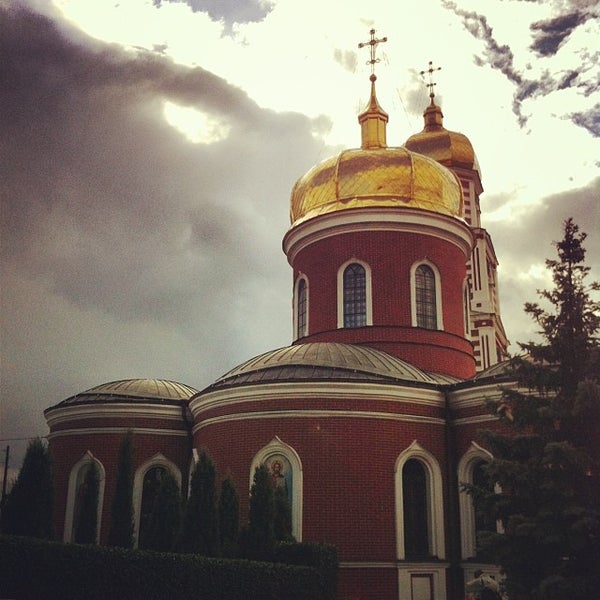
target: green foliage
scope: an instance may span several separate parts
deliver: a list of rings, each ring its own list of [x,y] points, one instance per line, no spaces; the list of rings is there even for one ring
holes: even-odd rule
[[[267,561],[272,554],[275,542],[274,519],[274,490],[268,470],[264,464],[256,468],[250,494],[248,520],[248,525],[243,534],[242,539],[243,553],[250,558]]]
[[[282,487],[277,487],[274,491],[273,501],[274,505],[273,523],[274,531],[274,536],[277,541],[288,542],[295,541],[292,532],[292,519],[291,508],[286,490]]]
[[[79,501],[78,514],[76,518],[73,541],[77,543],[88,544],[97,542],[98,510],[100,479],[100,475],[98,467],[96,463],[92,461],[87,467],[81,490],[77,492],[81,494]]]
[[[555,289],[538,293],[550,308],[542,308],[538,303],[526,303],[525,310],[539,324],[542,341],[519,344],[527,354],[512,360],[513,373],[520,386],[504,391],[502,401],[492,406],[500,415],[509,432],[487,431],[481,436],[494,457],[486,469],[490,484],[498,483],[502,491],[498,493],[470,488],[469,492],[483,497],[483,502],[492,517],[503,521],[504,533],[487,532],[480,537],[480,557],[500,565],[505,573],[508,593],[526,599],[574,600],[594,597],[600,587],[599,565],[600,560],[600,394],[598,362],[599,348],[597,333],[600,327],[600,306],[591,296],[598,284],[584,285],[589,269],[583,265],[585,251],[582,244],[585,238],[570,218],[564,225],[564,239],[557,243],[558,259],[545,261],[553,276]]]
[[[166,552],[173,551],[181,520],[181,501],[178,482],[170,471],[165,470],[161,477],[160,485],[156,495],[142,545],[140,535],[140,546],[146,549]]]
[[[180,551],[208,556],[217,556],[219,552],[218,514],[216,492],[216,478],[215,467],[208,453],[204,451],[200,455],[199,460],[192,475],[191,482],[190,496],[185,507],[182,529],[178,547]]]
[[[222,482],[221,490],[218,507],[219,517],[219,528],[221,548],[223,556],[230,557],[236,557],[239,553],[239,522],[240,516],[239,497],[233,480],[229,474]]]
[[[2,510],[1,530],[5,533],[35,537],[44,539],[53,537],[54,490],[51,459],[47,447],[40,439],[36,438],[30,442],[25,455],[22,467]]]
[[[229,560],[186,555],[180,555],[97,546],[84,546],[0,536],[0,597],[24,600],[38,600],[42,598],[52,600],[104,600],[108,598],[123,600],[170,600],[174,598],[181,600],[246,600],[250,598],[265,600],[333,600],[324,586],[322,573],[316,568],[294,565],[261,563],[244,560]]]
[[[310,543],[283,542],[275,545],[273,559],[276,562],[280,562],[291,565],[300,565],[314,568],[319,572],[320,576],[322,589],[326,598],[333,600],[336,598],[337,583],[337,577],[339,565],[337,553],[337,549],[333,546],[324,544]]]
[[[133,542],[133,456],[134,452],[133,443],[133,434],[130,430],[123,439],[120,445],[117,471],[116,486],[111,506],[111,519],[107,545],[125,548],[133,548]]]

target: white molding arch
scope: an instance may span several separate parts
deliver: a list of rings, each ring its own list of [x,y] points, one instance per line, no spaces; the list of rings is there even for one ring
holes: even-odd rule
[[[293,295],[293,332],[294,340],[297,340],[308,335],[310,330],[309,316],[310,296],[309,280],[307,276],[300,272],[294,284]],[[300,281],[305,281],[306,305],[306,318],[304,331],[302,336],[298,336],[298,288]]]
[[[444,560],[445,555],[444,507],[442,479],[441,470],[437,461],[433,455],[420,445],[416,439],[398,457],[396,461],[394,477],[395,481],[395,495],[397,556],[400,561],[406,559],[404,536],[403,485],[402,474],[405,463],[411,459],[416,459],[423,465],[426,473],[427,513],[429,549],[430,554]]]
[[[73,522],[75,505],[75,501],[77,493],[76,485],[80,471],[91,463],[95,463],[99,470],[99,483],[98,504],[97,527],[97,538],[100,539],[101,524],[104,496],[106,476],[105,469],[102,463],[89,450],[84,453],[82,457],[72,468],[69,475],[63,535],[63,541],[69,544],[73,539]]]
[[[476,556],[476,543],[475,514],[472,496],[459,489],[459,509],[460,519],[461,553],[462,559],[465,560]],[[473,441],[470,446],[458,463],[457,472],[459,486],[463,483],[473,483],[473,469],[480,461],[489,462],[493,457],[491,453]]]
[[[136,471],[134,475],[133,496],[134,518],[134,544],[136,548],[139,540],[139,531],[144,479],[145,475],[151,468],[158,467],[162,467],[169,471],[175,478],[178,484],[180,491],[182,477],[181,472],[177,465],[168,459],[161,453],[157,453],[141,465]]]
[[[417,319],[416,286],[416,272],[417,268],[423,265],[430,267],[434,273],[436,302],[436,330],[444,330],[442,303],[442,296],[441,277],[438,268],[434,263],[424,257],[412,264],[410,271],[410,284],[411,318],[411,323],[413,327],[418,327]]]
[[[284,442],[276,435],[267,445],[260,449],[254,457],[251,465],[249,483],[249,490],[252,485],[256,468],[263,464],[270,456],[280,454],[287,458],[292,468],[292,533],[298,542],[302,542],[302,519],[303,477],[302,464],[299,456],[295,449]]]
[[[365,272],[366,317],[366,325],[369,326],[373,325],[372,294],[372,283],[371,268],[369,264],[354,257],[345,262],[338,268],[337,277],[337,328],[344,328],[344,272],[347,267],[352,264],[357,264],[364,268]]]

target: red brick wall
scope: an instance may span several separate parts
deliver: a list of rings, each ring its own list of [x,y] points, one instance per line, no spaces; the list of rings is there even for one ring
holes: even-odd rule
[[[294,261],[294,279],[300,272],[307,276],[309,283],[309,335],[297,342],[318,341],[333,341],[368,344],[393,354],[419,367],[465,378],[475,375],[472,346],[464,337],[463,285],[466,275],[466,258],[459,248],[449,242],[429,236],[400,232],[378,231],[347,233],[317,241],[299,252]],[[352,258],[368,263],[371,267],[372,285],[373,327],[341,330],[337,329],[337,287],[339,267]],[[413,264],[426,259],[436,265],[440,275],[444,331],[433,332],[412,327],[411,316],[410,272]]]

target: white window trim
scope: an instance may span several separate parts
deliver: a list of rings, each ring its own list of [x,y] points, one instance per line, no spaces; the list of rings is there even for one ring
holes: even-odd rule
[[[162,467],[169,471],[175,478],[181,491],[181,485],[182,477],[180,469],[173,462],[168,459],[161,453],[158,453],[141,465],[136,471],[134,475],[133,496],[134,518],[134,546],[137,547],[139,540],[139,532],[142,498],[144,477],[151,468],[158,467]]]
[[[459,493],[459,507],[461,542],[461,554],[463,560],[470,559],[476,556],[476,544],[475,513],[472,496],[461,490]],[[458,483],[473,483],[473,471],[476,464],[482,461],[489,462],[494,457],[491,453],[472,440],[470,447],[460,459],[457,469]]]
[[[427,508],[429,551],[431,555],[441,559],[445,559],[445,536],[444,527],[442,475],[439,465],[435,457],[421,446],[416,439],[411,445],[402,452],[396,461],[394,479],[395,477],[396,528],[397,556],[399,560],[406,560],[404,537],[403,492],[402,472],[405,464],[410,459],[420,460],[425,469],[427,484]]]
[[[436,314],[437,326],[436,330],[444,330],[441,287],[441,279],[437,265],[426,259],[415,262],[415,263],[411,266],[410,277],[411,311],[411,322],[413,327],[418,327],[417,316],[416,293],[416,271],[419,266],[425,265],[431,268],[434,274],[435,282],[436,304]]]
[[[63,542],[68,543],[73,540],[73,521],[76,496],[77,492],[76,488],[77,480],[80,470],[92,462],[96,464],[99,470],[99,483],[98,504],[97,527],[97,540],[100,536],[102,512],[103,506],[106,475],[103,464],[88,450],[76,464],[72,468],[69,476],[63,535]]]
[[[369,264],[356,258],[351,258],[339,267],[337,277],[337,328],[344,328],[344,284],[343,277],[345,269],[352,264],[357,264],[363,267],[365,271],[366,315],[366,326],[373,326],[372,305],[372,284],[371,269]]]
[[[308,335],[309,331],[309,304],[310,300],[309,291],[309,280],[304,274],[300,273],[294,285],[293,298],[293,330],[294,340],[297,340]],[[304,332],[302,336],[298,336],[298,287],[301,280],[304,280],[306,293],[306,316]]]
[[[278,454],[285,456],[289,461],[292,468],[292,533],[298,542],[302,542],[302,521],[303,475],[302,464],[298,453],[290,446],[284,442],[277,435],[269,443],[257,452],[251,464],[249,484],[249,490],[253,483],[255,470],[261,465],[271,456]]]

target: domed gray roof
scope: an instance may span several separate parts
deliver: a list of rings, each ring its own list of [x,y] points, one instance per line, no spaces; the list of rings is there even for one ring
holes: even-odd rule
[[[278,381],[319,380],[344,380],[398,383],[423,386],[433,386],[456,383],[458,379],[444,375],[424,371],[400,359],[381,351],[366,346],[337,343],[320,342],[294,345],[267,352],[251,359],[229,371],[205,391],[251,383],[262,383]]]
[[[158,379],[130,379],[109,382],[97,386],[68,398],[56,405],[58,407],[80,404],[95,403],[142,403],[175,404],[185,403],[198,391],[191,387],[174,381]]]

